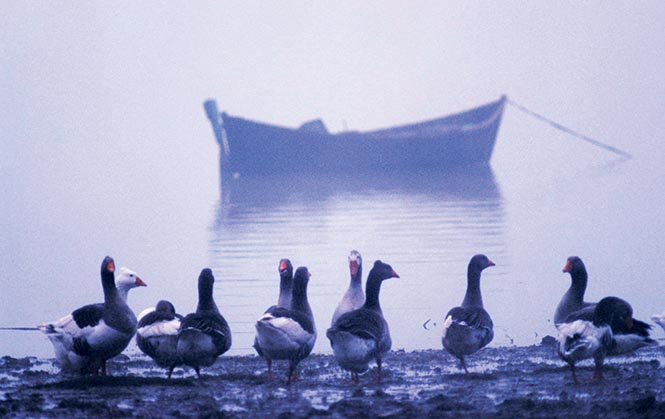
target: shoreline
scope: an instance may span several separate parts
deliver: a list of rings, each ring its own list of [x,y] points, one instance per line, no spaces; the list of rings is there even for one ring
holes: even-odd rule
[[[60,372],[53,359],[0,357],[0,418],[158,417],[181,418],[207,417],[242,418],[380,417],[385,418],[465,417],[665,417],[665,346],[645,348],[632,355],[607,359],[604,381],[588,383],[594,364],[588,360],[579,364],[578,375],[585,383],[574,385],[569,366],[558,358],[551,344],[520,347],[489,347],[468,358],[470,374],[465,374],[454,357],[442,350],[392,351],[384,358],[384,381],[376,384],[376,365],[362,376],[358,385],[352,384],[349,374],[340,369],[331,355],[313,354],[302,362],[299,369],[301,379],[289,387],[285,385],[286,362],[275,361],[273,365],[274,380],[266,380],[266,361],[254,355],[221,356],[214,365],[201,371],[202,377],[199,381],[191,368],[177,366],[170,381],[166,377],[166,372],[142,354],[121,355],[109,362],[110,377],[84,377]]]

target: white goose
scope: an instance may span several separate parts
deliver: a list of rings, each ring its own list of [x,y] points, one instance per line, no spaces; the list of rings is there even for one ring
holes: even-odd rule
[[[362,288],[362,258],[359,252],[353,249],[348,256],[350,275],[351,277],[349,286],[343,297],[333,314],[331,325],[332,326],[340,316],[348,312],[361,308],[365,301],[365,294]]]
[[[104,303],[86,305],[54,322],[37,326],[50,340],[54,348],[56,358],[62,369],[84,373],[97,373],[100,367],[103,375],[107,373],[105,361],[122,352],[129,342],[136,329],[136,318],[126,303],[128,290],[147,285],[137,274],[126,268],[121,268],[116,289],[114,278],[115,265],[112,258],[106,257],[103,262],[101,274],[105,300]]]

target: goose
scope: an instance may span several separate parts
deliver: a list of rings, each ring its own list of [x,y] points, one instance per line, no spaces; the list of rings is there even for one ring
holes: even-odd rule
[[[136,330],[136,317],[126,303],[128,290],[147,285],[136,273],[126,268],[121,268],[117,288],[114,280],[115,264],[114,259],[108,256],[102,261],[101,274],[104,296],[104,303],[90,304],[79,308],[55,322],[39,325],[38,328],[47,335],[54,348],[56,359],[63,370],[84,373],[98,373],[100,368],[102,375],[106,375],[106,361],[122,352],[127,346]]]
[[[102,368],[102,374],[106,374],[106,360],[101,361],[92,357],[78,354],[74,348],[75,339],[86,335],[102,322],[105,311],[105,302],[95,304],[89,304],[79,308],[54,322],[42,324],[37,326],[49,339],[53,347],[56,359],[62,370],[83,373],[96,373]],[[147,285],[135,272],[125,267],[121,267],[116,282],[117,295],[122,302],[126,303],[129,290]],[[105,275],[113,278],[115,267],[115,263],[112,258],[107,257],[102,264],[102,282]]]
[[[362,288],[362,258],[359,252],[353,249],[348,256],[350,275],[351,277],[349,286],[342,299],[339,303],[334,312],[332,317],[331,326],[335,324],[336,321],[341,315],[359,308],[365,303],[365,295]]]
[[[258,342],[266,357],[273,360],[289,360],[289,366],[287,376],[287,385],[297,379],[297,365],[311,353],[317,336],[314,320],[307,296],[307,288],[310,277],[310,273],[306,267],[298,267],[294,275],[293,284],[292,304],[291,309],[279,307],[263,315],[255,324]]]
[[[198,303],[196,312],[188,314],[182,321],[178,332],[176,348],[177,356],[181,363],[193,367],[199,379],[200,377],[200,368],[212,365],[220,355],[228,351],[232,343],[232,337],[229,325],[218,309],[213,297],[213,286],[215,280],[211,269],[205,268],[201,271],[198,281]]]
[[[656,341],[649,337],[649,325],[632,317],[633,310],[629,303],[617,297],[609,296],[599,301],[593,311],[592,320],[574,320],[558,326],[559,333],[558,337],[557,352],[560,357],[570,365],[574,382],[579,383],[576,373],[575,366],[576,362],[586,359],[594,358],[595,368],[592,380],[598,380],[602,379],[604,359],[608,356],[617,356],[632,352],[643,347],[656,344]]]
[[[460,360],[461,367],[468,373],[465,356],[473,354],[491,342],[493,338],[493,322],[488,312],[484,309],[480,286],[481,271],[496,264],[485,255],[479,254],[472,257],[468,264],[467,273],[467,290],[461,306],[452,308],[447,314],[443,326],[442,344],[445,349]]]
[[[264,315],[271,313],[278,308],[290,309],[291,307],[293,280],[293,267],[291,261],[286,258],[280,260],[278,270],[280,277],[279,295],[277,304],[270,307],[264,312]],[[264,353],[260,346],[257,333],[253,345],[258,355],[266,359],[268,371],[268,378],[272,380],[272,359]]]
[[[70,343],[73,336],[80,331],[83,325],[79,326],[76,320],[80,322],[84,323],[87,317],[91,321],[95,321],[95,316],[100,319],[103,312],[103,303],[96,303],[87,305],[76,310],[76,318],[75,320],[74,313],[67,314],[56,321],[39,325],[36,327],[47,336],[54,347],[56,359],[63,369],[68,370],[75,370],[79,369],[70,363],[68,353],[72,348]],[[121,299],[126,302],[129,290],[139,287],[144,287],[148,285],[133,271],[125,267],[121,267],[115,282],[118,293]]]
[[[400,278],[390,265],[377,260],[368,275],[366,286],[366,296],[364,304],[361,308],[342,314],[327,331],[326,335],[330,341],[334,356],[340,367],[351,372],[353,382],[358,383],[360,373],[367,371],[371,360],[376,360],[378,372],[377,381],[381,383],[382,375],[382,356],[391,349],[392,343],[388,325],[383,315],[379,300],[380,289],[383,281],[390,278]]]
[[[570,274],[571,280],[571,285],[567,292],[564,294],[557,307],[554,316],[554,321],[555,325],[559,325],[563,323],[569,323],[578,319],[590,321],[593,319],[593,313],[596,303],[584,302],[584,296],[587,285],[588,277],[586,268],[582,260],[577,256],[570,256],[567,260],[562,272]]]
[[[144,310],[139,317],[136,339],[137,345],[142,352],[149,356],[160,366],[168,369],[168,378],[170,379],[174,368],[179,364],[177,353],[177,349],[178,331],[180,327],[183,316],[176,313],[175,308],[171,302],[164,300],[160,300],[154,308]]]

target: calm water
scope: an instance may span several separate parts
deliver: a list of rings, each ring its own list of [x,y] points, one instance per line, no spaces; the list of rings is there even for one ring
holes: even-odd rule
[[[234,333],[233,354],[252,354],[253,323],[278,295],[278,259],[288,256],[295,266],[307,265],[312,273],[309,292],[319,334],[315,352],[331,352],[325,335],[333,310],[349,282],[347,255],[352,248],[362,252],[365,278],[376,258],[390,263],[402,278],[384,282],[380,298],[393,335],[394,349],[441,348],[439,323],[447,310],[463,300],[467,261],[475,253],[486,253],[497,265],[483,272],[482,289],[486,307],[495,320],[495,338],[491,345],[533,344],[552,331],[551,314],[570,281],[561,271],[567,256],[578,253],[585,261],[590,272],[589,301],[612,293],[631,300],[638,317],[645,318],[665,308],[661,295],[665,222],[655,196],[664,196],[659,160],[648,156],[621,162],[603,153],[593,159],[576,161],[573,170],[565,153],[544,160],[536,153],[510,157],[510,149],[498,148],[494,168],[461,174],[379,176],[370,175],[246,178],[219,187],[209,168],[197,174],[187,162],[149,181],[113,174],[114,184],[102,182],[111,173],[83,169],[75,186],[56,170],[50,183],[34,183],[13,192],[20,205],[6,206],[2,306],[2,326],[30,326],[56,318],[83,304],[101,300],[99,264],[106,253],[115,257],[118,265],[134,268],[150,286],[130,292],[129,303],[137,312],[163,298],[170,299],[184,315],[196,306],[196,280],[201,267],[210,266],[217,277],[215,296]],[[50,342],[37,332],[0,332],[0,354],[51,356]],[[169,193],[178,182],[182,182],[188,193]],[[209,155],[205,165],[216,166],[216,159]],[[429,331],[421,325],[431,318]]]
[[[503,262],[507,262],[505,240],[505,216],[500,192],[491,170],[472,175],[443,174],[422,176],[403,174],[383,178],[375,175],[323,177],[312,176],[299,181],[292,178],[255,178],[234,184],[218,205],[210,245],[214,270],[220,272],[225,281],[220,293],[229,303],[229,319],[243,327],[239,332],[238,349],[247,348],[253,339],[252,323],[257,318],[257,307],[267,307],[276,301],[277,263],[281,257],[289,257],[295,266],[307,265],[312,273],[309,296],[322,338],[317,341],[317,351],[330,351],[323,333],[337,304],[349,281],[347,256],[351,249],[358,249],[363,256],[365,277],[376,259],[390,263],[401,277],[384,283],[382,302],[396,335],[417,335],[417,343],[405,339],[403,345],[414,349],[435,346],[439,335],[419,327],[429,318],[438,319],[444,306],[457,303],[464,291],[466,263],[473,252],[482,251]],[[488,278],[501,279],[508,271],[506,264],[488,273]]]

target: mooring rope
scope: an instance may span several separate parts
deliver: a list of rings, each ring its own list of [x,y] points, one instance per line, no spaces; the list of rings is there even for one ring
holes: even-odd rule
[[[604,149],[622,156],[628,159],[632,157],[629,153],[612,146],[603,143],[599,141],[579,133],[556,122],[517,103],[511,99],[507,98],[507,103],[519,110],[535,118],[547,123],[557,129]]]

